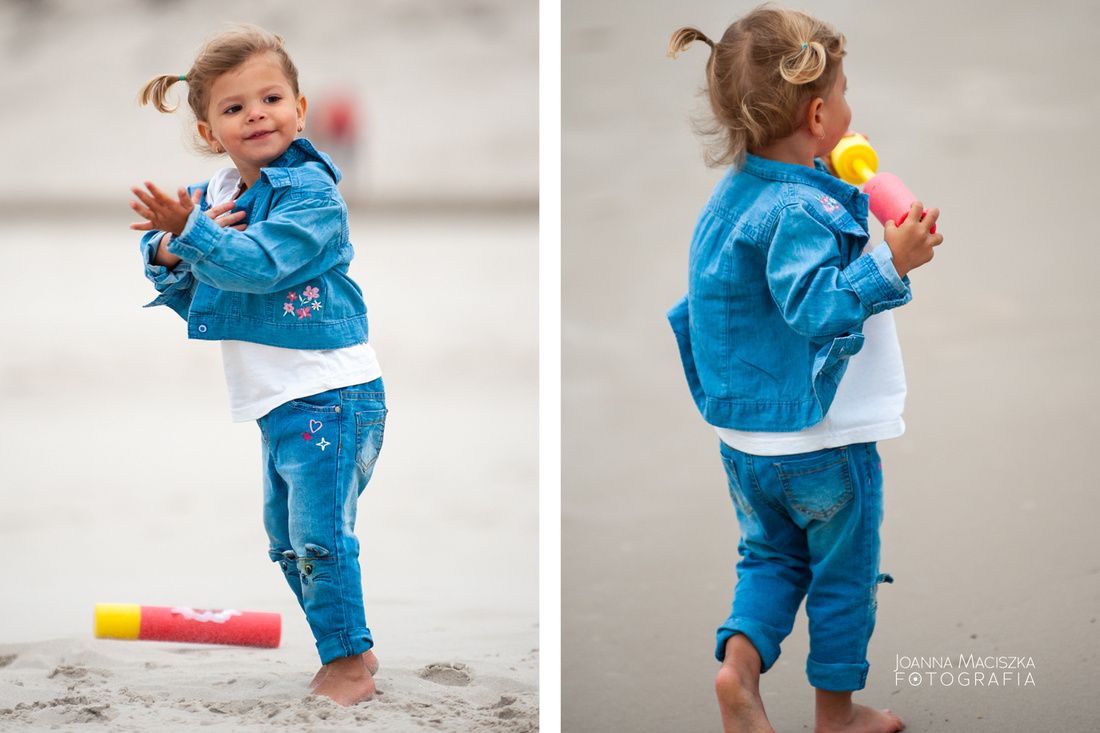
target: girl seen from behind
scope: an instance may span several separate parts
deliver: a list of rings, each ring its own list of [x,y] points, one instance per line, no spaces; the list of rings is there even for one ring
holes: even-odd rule
[[[816,692],[815,730],[896,732],[905,726],[895,714],[852,703],[852,693],[866,686],[867,648],[874,625],[878,584],[893,580],[879,570],[879,528],[882,518],[882,470],[875,443],[902,435],[905,378],[891,310],[911,301],[908,273],[929,261],[943,236],[930,232],[940,212],[915,203],[901,227],[887,222],[884,242],[868,246],[866,195],[833,176],[822,161],[847,133],[852,116],[845,97],[845,38],[830,25],[803,13],[765,4],[731,25],[717,43],[692,27],[674,33],[668,51],[673,56],[699,40],[711,47],[706,69],[707,93],[713,118],[704,132],[710,137],[708,163],[729,167],[699,216],[690,246],[688,292],[669,312],[692,397],[705,420],[715,428],[740,529],[738,576],[731,613],[718,630],[716,690],[725,731],[772,731],[759,692],[760,676],[772,667],[805,599],[811,645],[805,673]]]

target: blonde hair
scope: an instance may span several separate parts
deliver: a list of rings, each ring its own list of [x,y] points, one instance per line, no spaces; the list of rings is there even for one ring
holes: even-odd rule
[[[284,47],[284,40],[279,36],[252,25],[243,24],[234,26],[212,37],[204,44],[186,75],[158,75],[144,85],[138,97],[141,106],[151,104],[162,113],[173,113],[178,107],[166,105],[166,96],[172,86],[181,81],[186,81],[189,89],[187,98],[190,109],[198,121],[207,121],[210,90],[214,82],[219,76],[240,66],[256,55],[269,53],[275,56],[287,78],[296,97],[299,93],[297,69]]]
[[[845,55],[845,38],[831,25],[805,13],[769,4],[758,7],[729,26],[717,45],[696,28],[686,27],[675,32],[670,39],[668,55],[673,58],[696,41],[702,41],[712,48],[706,67],[706,89],[713,118],[697,125],[698,131],[709,139],[706,160],[709,166],[743,166],[746,152],[755,153],[775,141],[789,136],[800,126],[800,111],[812,99],[825,96],[835,80],[840,61]]]

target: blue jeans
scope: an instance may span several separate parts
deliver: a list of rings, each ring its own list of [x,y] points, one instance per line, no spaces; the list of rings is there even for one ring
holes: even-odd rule
[[[877,585],[893,579],[879,573],[879,529],[882,519],[882,479],[880,458],[873,442],[794,455],[765,457],[742,453],[722,443],[721,451],[741,531],[737,582],[731,615],[718,631],[716,656],[723,661],[727,640],[739,632],[751,641],[762,658],[762,672],[772,667],[780,653],[780,645],[792,629],[797,610],[805,597],[811,645],[805,673],[815,688],[837,691],[852,691],[864,688],[868,667],[866,652],[875,622]]]
[[[382,378],[365,384],[333,390],[285,403],[258,420],[262,436],[262,457],[264,465],[264,524],[269,537],[271,559],[280,566],[308,619],[322,663],[368,651],[374,642],[365,622],[358,540],[354,532],[358,498],[369,481],[383,441],[386,407]]]

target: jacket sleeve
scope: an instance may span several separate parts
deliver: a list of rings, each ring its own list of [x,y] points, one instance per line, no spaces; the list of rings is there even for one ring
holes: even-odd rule
[[[161,239],[165,233],[158,231],[151,231],[142,236],[140,245],[146,278],[152,282],[159,294],[157,298],[145,306],[168,305],[186,321],[196,284],[189,263],[181,262],[172,269],[152,263]]]
[[[273,292],[318,276],[339,263],[342,249],[346,242],[345,208],[338,194],[312,190],[299,191],[284,187],[276,193],[277,199],[266,219],[248,225],[244,231],[221,227],[195,209],[181,237],[175,238],[168,244],[168,250],[190,264],[192,273],[200,281],[222,290],[253,293]]]
[[[892,252],[884,243],[843,266],[837,235],[800,205],[791,205],[780,212],[768,254],[766,269],[770,291],[786,322],[799,334],[817,343],[823,343],[845,335],[858,328],[871,315],[903,305],[912,298],[907,279],[899,278],[892,264]]]

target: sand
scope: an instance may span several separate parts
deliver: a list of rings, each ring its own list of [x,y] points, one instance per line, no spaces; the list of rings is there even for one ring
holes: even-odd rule
[[[1095,223],[1098,102],[1096,8],[1078,3],[869,3],[797,2],[835,23],[848,37],[847,73],[854,128],[870,135],[881,164],[942,212],[944,243],[932,263],[912,274],[914,301],[895,312],[909,385],[906,436],[880,445],[887,484],[882,566],[896,581],[881,590],[867,689],[856,700],[898,711],[911,731],[1026,733],[1042,730],[1093,732],[1100,724],[1100,548],[1096,536],[1100,380],[1095,283],[1100,258]],[[670,33],[690,23],[715,36],[752,3],[706,2],[631,4],[569,1],[563,4],[563,368],[562,601],[563,729],[573,733],[715,731],[721,728],[714,696],[714,631],[730,611],[738,531],[713,433],[693,409],[664,313],[686,290],[686,250],[696,215],[721,172],[706,170],[688,121],[702,80],[707,48],[694,47],[674,61],[664,56]],[[762,684],[765,704],[777,731],[813,730],[813,695],[805,680],[806,630],[803,616]],[[951,661],[955,674],[971,658],[1022,657],[1035,665],[995,685],[894,675],[899,657]]]
[[[493,670],[485,665],[477,672],[463,663],[431,663],[418,670],[401,668],[378,674],[380,690],[372,701],[344,708],[323,697],[302,696],[301,681],[292,673],[303,658],[289,653],[244,653],[221,649],[173,648],[158,644],[139,650],[83,641],[65,640],[5,647],[0,662],[6,690],[0,720],[2,729],[75,729],[87,724],[98,724],[110,730],[127,731],[203,729],[231,731],[257,727],[320,730],[345,730],[361,726],[384,730],[537,731],[537,702],[529,685],[513,678],[515,670]]]

